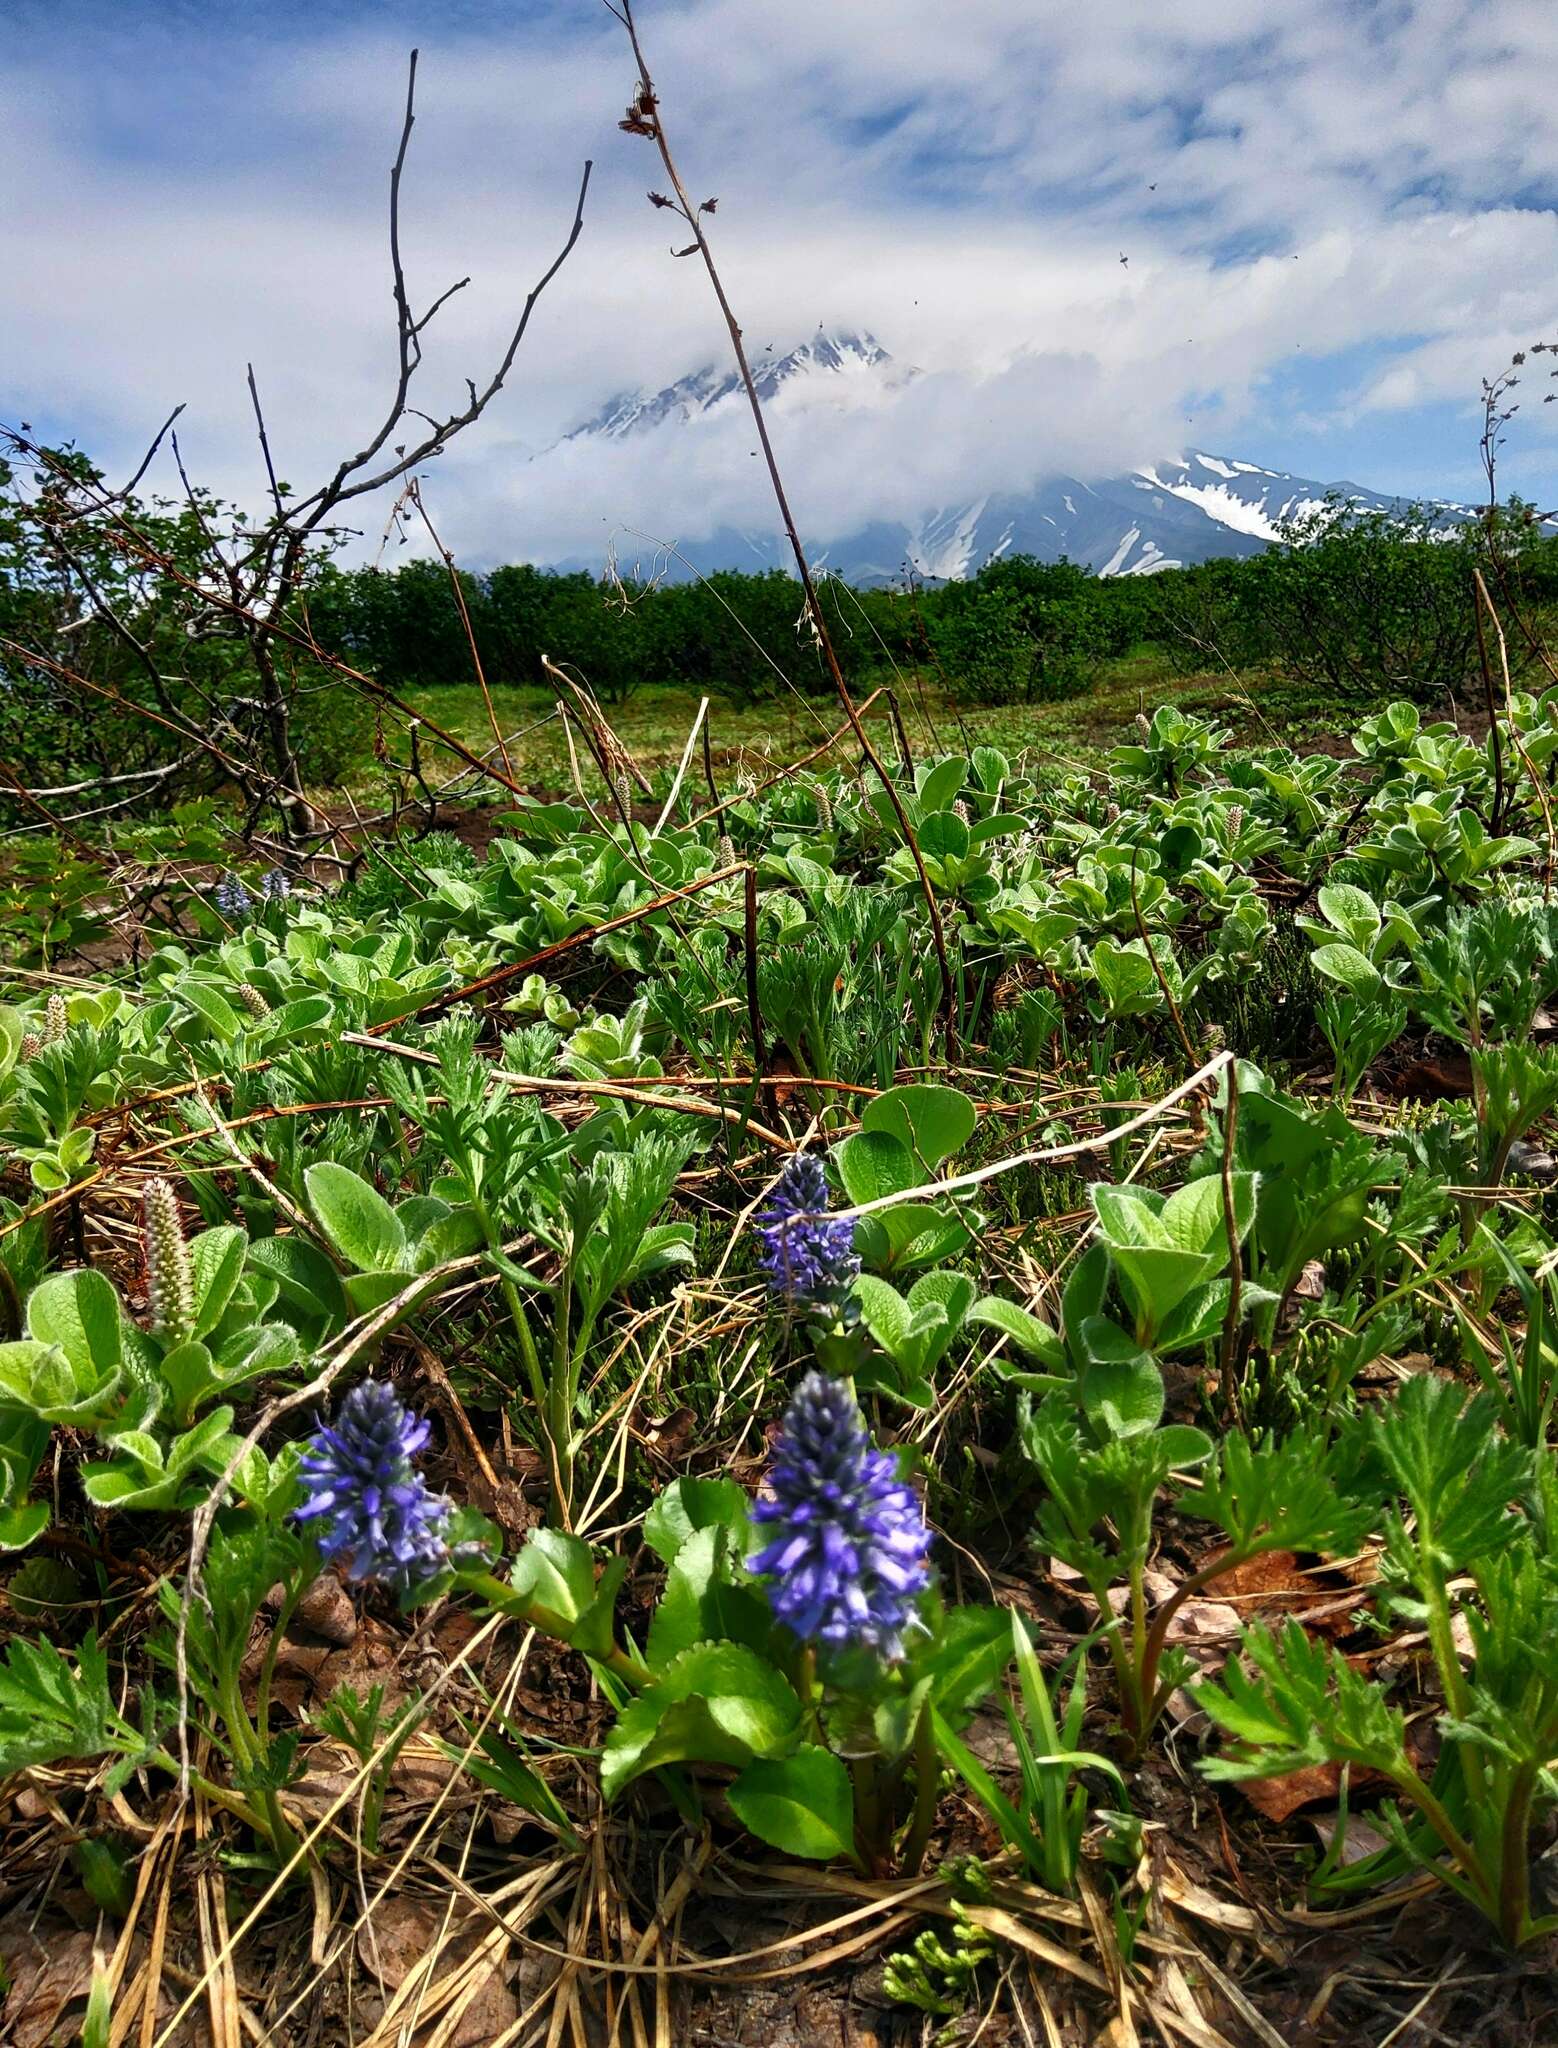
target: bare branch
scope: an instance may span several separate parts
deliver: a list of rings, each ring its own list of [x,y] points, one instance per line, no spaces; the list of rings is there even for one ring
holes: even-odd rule
[[[272,498],[278,519],[285,519],[285,511],[271,454],[253,366],[251,362],[247,366],[247,383],[255,416],[259,440],[263,455]]]

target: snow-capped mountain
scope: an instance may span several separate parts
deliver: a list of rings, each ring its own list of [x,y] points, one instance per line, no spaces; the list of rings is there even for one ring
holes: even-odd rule
[[[1320,508],[1330,495],[1363,509],[1399,512],[1404,500],[1341,480],[1328,483],[1194,450],[1117,477],[1046,479],[1022,493],[980,493],[978,477],[969,477],[969,496],[912,525],[887,519],[842,537],[806,538],[812,563],[860,585],[968,577],[990,560],[1016,554],[1085,564],[1101,576],[1138,575],[1221,557],[1254,555],[1278,538],[1278,525]],[[872,335],[822,331],[783,355],[768,347],[752,350],[752,367],[761,400],[808,411],[884,404],[920,373],[896,361]],[[705,422],[747,406],[735,371],[711,365],[657,392],[620,394],[565,439],[614,441],[672,422],[696,433]],[[703,540],[681,541],[670,574],[789,566],[783,537],[767,527],[753,533],[727,528]],[[1439,506],[1446,525],[1472,515],[1469,506]]]
[[[767,404],[788,386],[813,382],[846,405],[889,389],[916,373],[899,366],[870,334],[829,333],[820,328],[815,336],[781,356],[769,344],[751,352],[750,364],[760,399]],[[688,424],[724,406],[748,403],[735,369],[710,365],[655,393],[629,392],[612,397],[595,417],[564,437],[571,441],[586,436],[614,439],[673,420]]]

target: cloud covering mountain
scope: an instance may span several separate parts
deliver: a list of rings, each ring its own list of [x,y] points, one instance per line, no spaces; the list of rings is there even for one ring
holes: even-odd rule
[[[1397,511],[1402,499],[1343,480],[1324,482],[1196,450],[1119,474],[1052,475],[1048,447],[1020,444],[984,470],[967,460],[966,443],[958,443],[953,492],[908,517],[871,519],[856,527],[814,523],[805,536],[813,563],[858,584],[961,578],[976,573],[985,562],[1015,553],[1084,564],[1103,576],[1149,574],[1214,558],[1255,554],[1276,539],[1284,522],[1301,520],[1337,495],[1358,508]],[[862,430],[893,445],[908,441],[924,378],[914,366],[901,363],[870,333],[821,330],[790,351],[765,347],[752,366],[760,399],[802,469],[811,469],[815,445],[855,447]],[[747,394],[734,370],[710,364],[654,392],[623,391],[532,461],[542,479],[557,462],[595,464],[604,482],[616,467],[619,499],[643,462],[741,475],[740,448],[755,439]],[[685,535],[669,530],[619,549],[643,567],[674,578],[726,568],[788,567],[789,554],[762,472],[755,518],[711,527],[704,517]],[[589,557],[565,557],[572,566],[598,567]],[[1465,516],[1466,506],[1446,506],[1447,516]]]

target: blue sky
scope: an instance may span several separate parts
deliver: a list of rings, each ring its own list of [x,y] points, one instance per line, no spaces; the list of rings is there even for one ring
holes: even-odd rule
[[[1548,0],[1114,0],[1086,10],[1039,0],[640,0],[639,19],[688,183],[720,198],[716,243],[747,332],[789,346],[823,324],[868,329],[923,377],[851,410],[798,404],[775,422],[796,499],[818,535],[1065,473],[1106,475],[1196,446],[1316,477],[1467,499],[1477,492],[1477,387],[1519,347],[1558,335],[1558,9]],[[457,548],[474,559],[598,551],[616,524],[681,536],[757,516],[757,485],[740,425],[651,436],[638,448],[557,451],[558,438],[616,390],[660,386],[718,355],[721,330],[697,266],[670,260],[668,225],[643,199],[659,176],[651,148],[616,129],[633,74],[623,35],[596,0],[229,4],[9,0],[0,29],[1,416],[74,437],[112,467],[127,463],[175,402],[193,468],[223,493],[253,500],[261,486],[243,371],[254,360],[283,470],[303,485],[361,437],[384,399],[391,351],[383,211],[409,44],[422,48],[419,115],[406,193],[407,265],[421,299],[471,273],[429,337],[424,400],[432,408],[482,371],[566,226],[583,157],[597,162],[584,238],[542,306],[509,386],[483,425],[433,471],[428,500]],[[1532,386],[1507,451],[1505,480],[1547,505],[1558,502],[1558,419]]]

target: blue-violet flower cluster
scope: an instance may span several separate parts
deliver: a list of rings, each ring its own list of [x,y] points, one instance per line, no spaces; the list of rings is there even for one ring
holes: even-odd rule
[[[235,923],[248,917],[253,907],[253,900],[247,888],[239,877],[228,875],[217,883],[212,893],[215,906],[224,918]]]
[[[750,1570],[772,1581],[766,1590],[774,1612],[802,1641],[836,1648],[863,1643],[891,1661],[902,1655],[904,1630],[914,1621],[914,1603],[930,1582],[927,1555],[931,1540],[917,1495],[899,1476],[895,1459],[873,1444],[850,1387],[813,1371],[801,1384],[788,1408],[768,1476],[769,1493],[753,1504],[754,1521],[771,1526],[773,1539],[747,1562]]]
[[[407,1410],[388,1386],[366,1381],[348,1393],[333,1425],[321,1423],[301,1458],[300,1475],[308,1497],[294,1515],[299,1522],[319,1521],[318,1541],[324,1558],[343,1562],[349,1581],[384,1579],[401,1586],[437,1571],[446,1561],[450,1502],[430,1489],[411,1463],[429,1441],[430,1425]]]
[[[829,1191],[822,1163],[814,1154],[796,1154],[770,1192],[768,1206],[757,1215],[758,1257],[774,1288],[794,1303],[821,1303],[838,1298],[860,1271],[860,1260],[854,1251],[854,1223],[848,1218],[828,1218]]]

